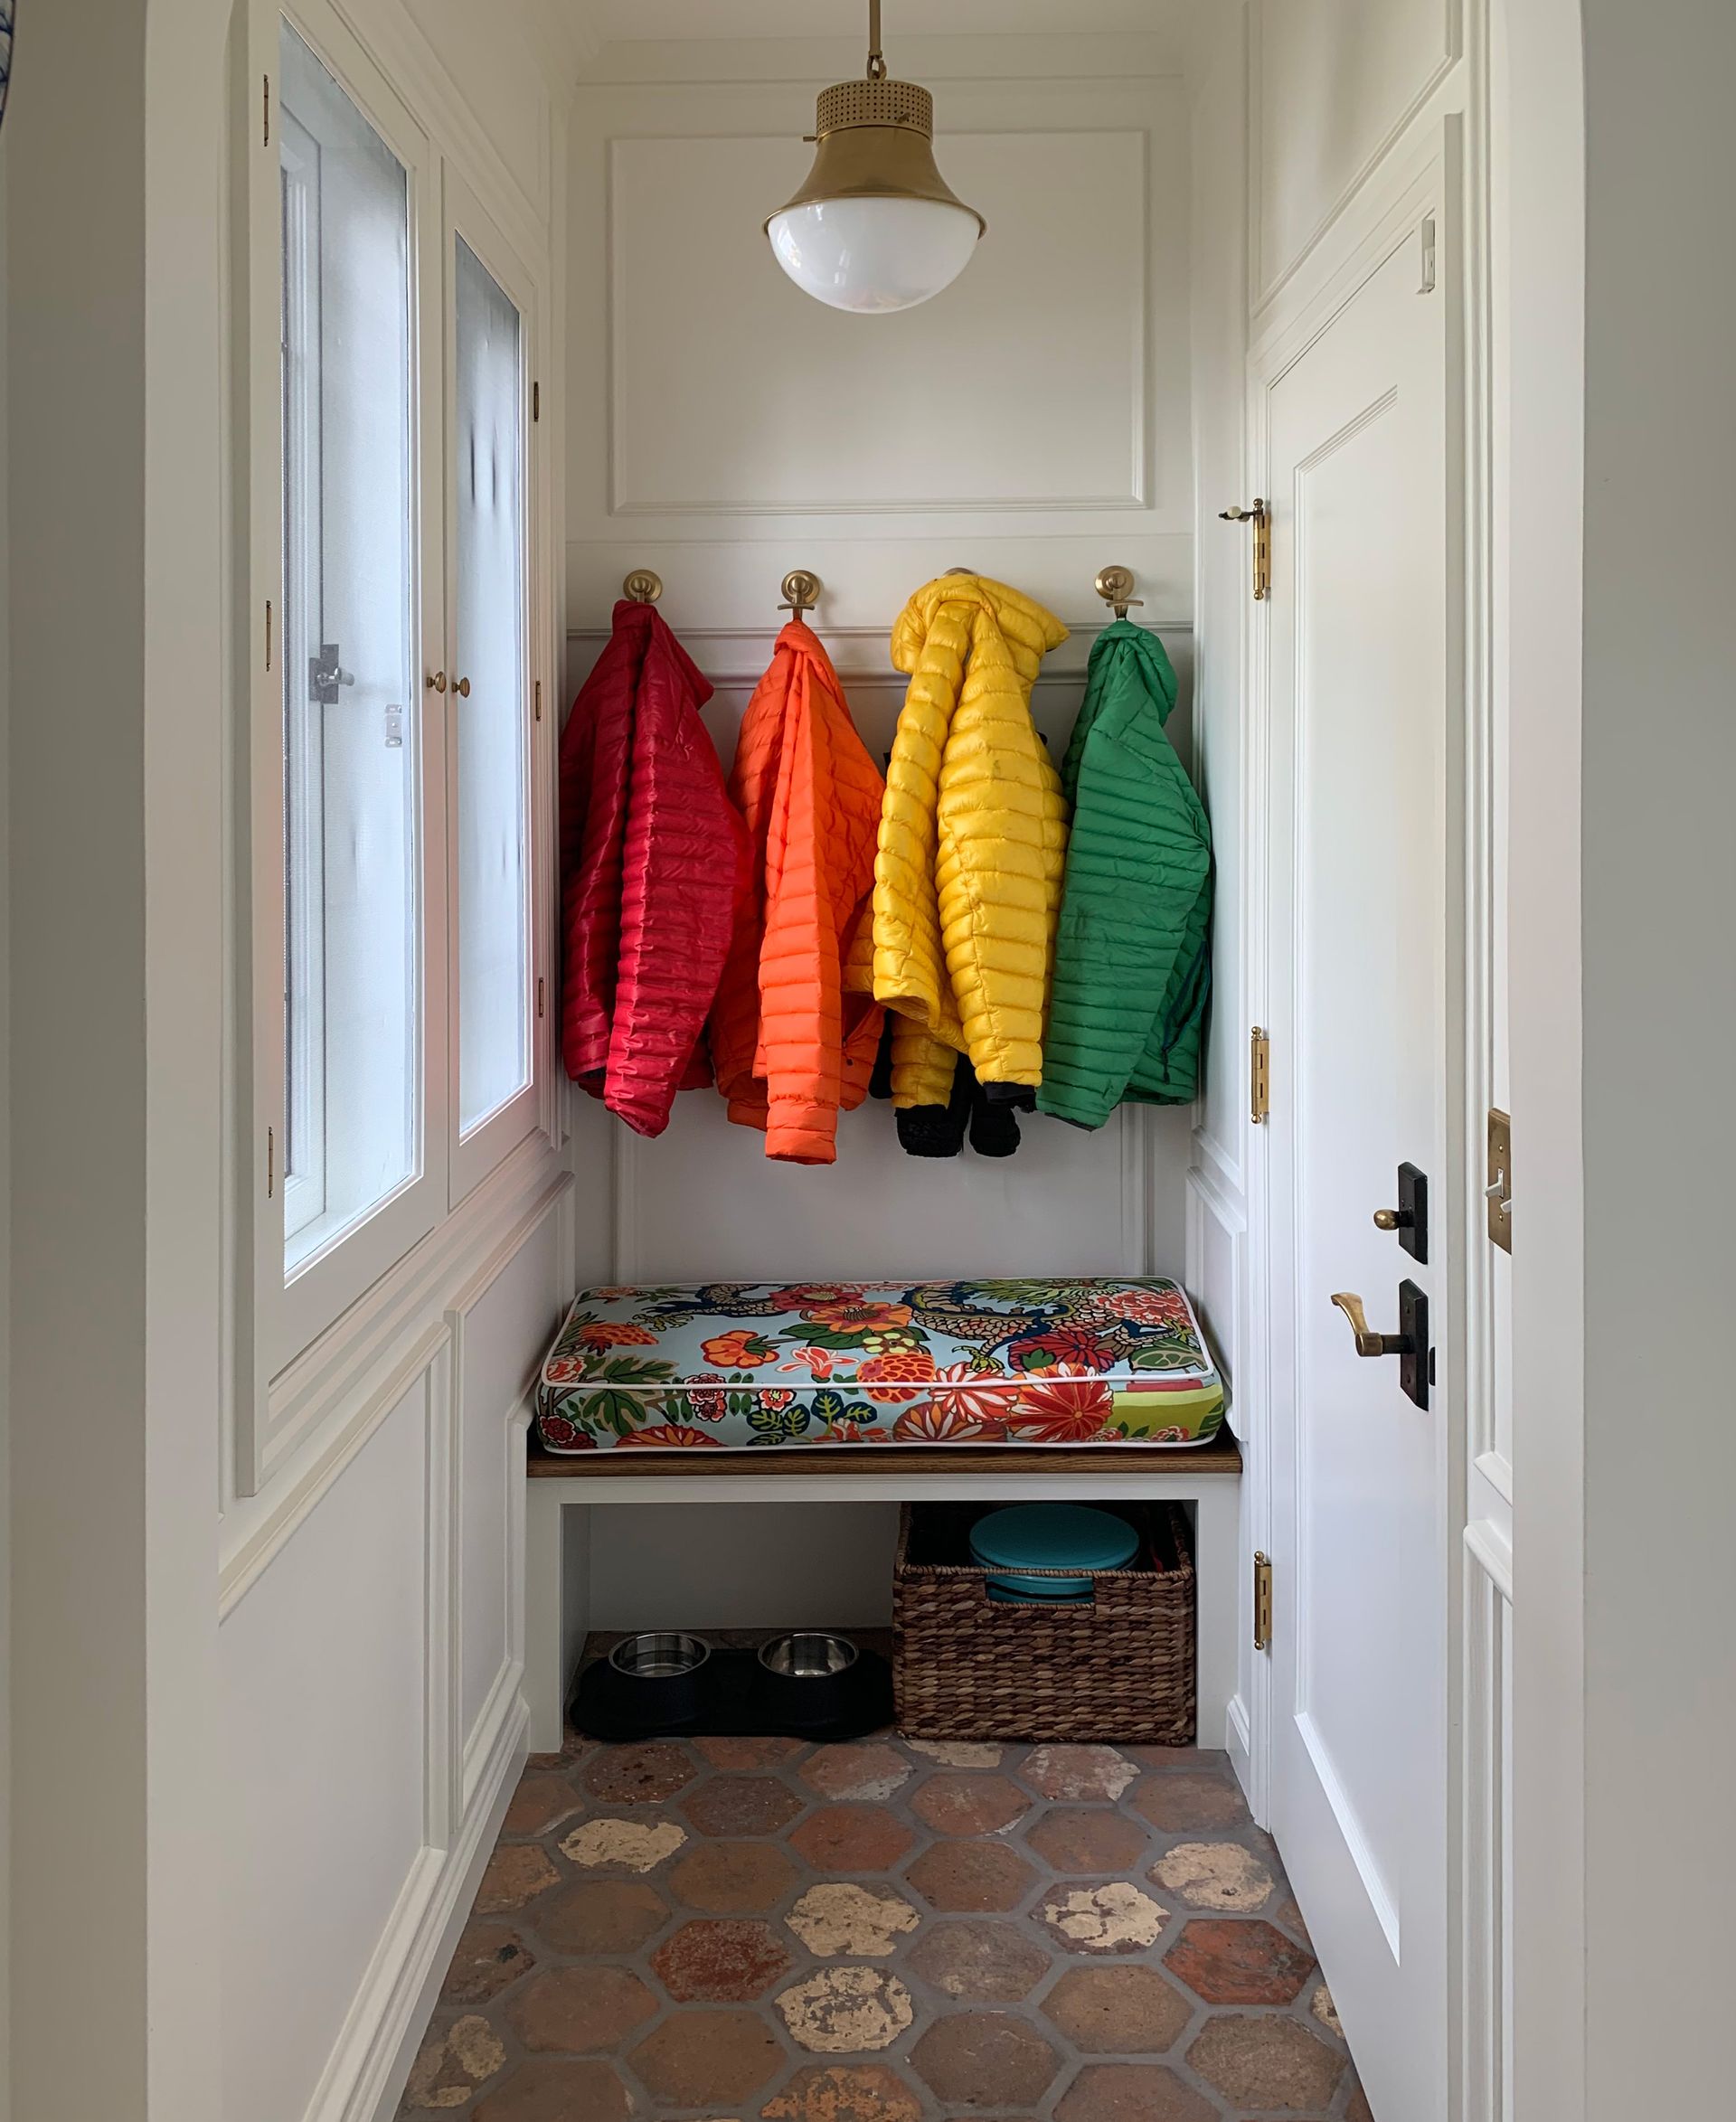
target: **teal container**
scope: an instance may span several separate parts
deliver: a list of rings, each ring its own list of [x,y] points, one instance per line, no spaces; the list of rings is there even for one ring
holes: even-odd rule
[[[1138,1552],[1141,1538],[1136,1528],[1110,1511],[1073,1504],[1035,1504],[1008,1507],[985,1515],[971,1531],[970,1542],[974,1561],[996,1573],[987,1580],[988,1596],[1000,1603],[1085,1603],[1092,1597],[1092,1577],[1026,1576],[1022,1570],[1104,1571],[1126,1567]]]

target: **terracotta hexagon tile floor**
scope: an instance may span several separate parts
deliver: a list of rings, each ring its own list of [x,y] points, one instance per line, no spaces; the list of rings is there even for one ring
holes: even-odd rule
[[[1366,2122],[1369,2112],[1272,1844],[1253,1827],[1224,1756],[1180,1749],[873,1740],[835,1748],[748,1738],[601,1747],[571,1733],[561,1755],[536,1759],[517,1789],[402,2098],[401,2122],[440,2115],[468,2122]]]

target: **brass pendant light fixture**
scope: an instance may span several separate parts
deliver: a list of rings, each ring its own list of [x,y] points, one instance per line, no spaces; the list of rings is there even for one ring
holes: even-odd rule
[[[791,201],[769,218],[764,227],[781,268],[798,287],[831,307],[859,313],[891,312],[914,307],[939,293],[961,273],[986,226],[982,215],[958,199],[940,176],[932,151],[933,102],[928,90],[888,78],[881,43],[881,0],[869,0],[869,55],[865,79],[835,84],[820,94],[816,119],[816,154],[807,180]]]

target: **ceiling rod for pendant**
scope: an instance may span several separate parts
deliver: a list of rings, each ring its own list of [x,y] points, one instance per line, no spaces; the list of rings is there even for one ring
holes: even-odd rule
[[[869,0],[869,54],[866,77],[873,80],[884,80],[887,70],[882,46],[882,0]]]

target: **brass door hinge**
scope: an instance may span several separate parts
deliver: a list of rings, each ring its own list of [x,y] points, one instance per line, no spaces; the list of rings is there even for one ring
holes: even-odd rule
[[[1229,522],[1250,523],[1253,528],[1253,597],[1257,602],[1269,599],[1271,580],[1270,516],[1265,499],[1257,498],[1250,508],[1236,507],[1221,512],[1222,519]]]
[[[541,681],[535,681],[533,686],[533,717],[535,721],[540,723],[542,718],[542,688]]]
[[[269,146],[270,137],[269,127],[270,108],[270,85],[269,73],[262,77],[262,144]]]
[[[275,1184],[275,1150],[274,1129],[269,1126],[268,1130],[267,1157],[268,1199],[274,1197]]]
[[[533,423],[540,420],[540,382],[533,380]]]
[[[1250,1032],[1250,1122],[1257,1126],[1266,1124],[1269,1115],[1270,1078],[1269,1073],[1269,1038],[1265,1029],[1256,1026]]]
[[[536,984],[536,1008],[539,1020],[545,1015],[545,982],[543,977],[539,975]]]
[[[1511,1118],[1505,1112],[1492,1108],[1487,1116],[1486,1177],[1486,1192],[1487,1235],[1491,1242],[1510,1254],[1512,1250],[1512,1177]]]
[[[265,602],[264,628],[265,669],[269,674],[272,666],[272,602],[269,599]]]
[[[1269,1558],[1262,1551],[1256,1551],[1253,1560],[1253,1646],[1261,1652],[1269,1648],[1271,1641],[1273,1617],[1273,1566]]]

